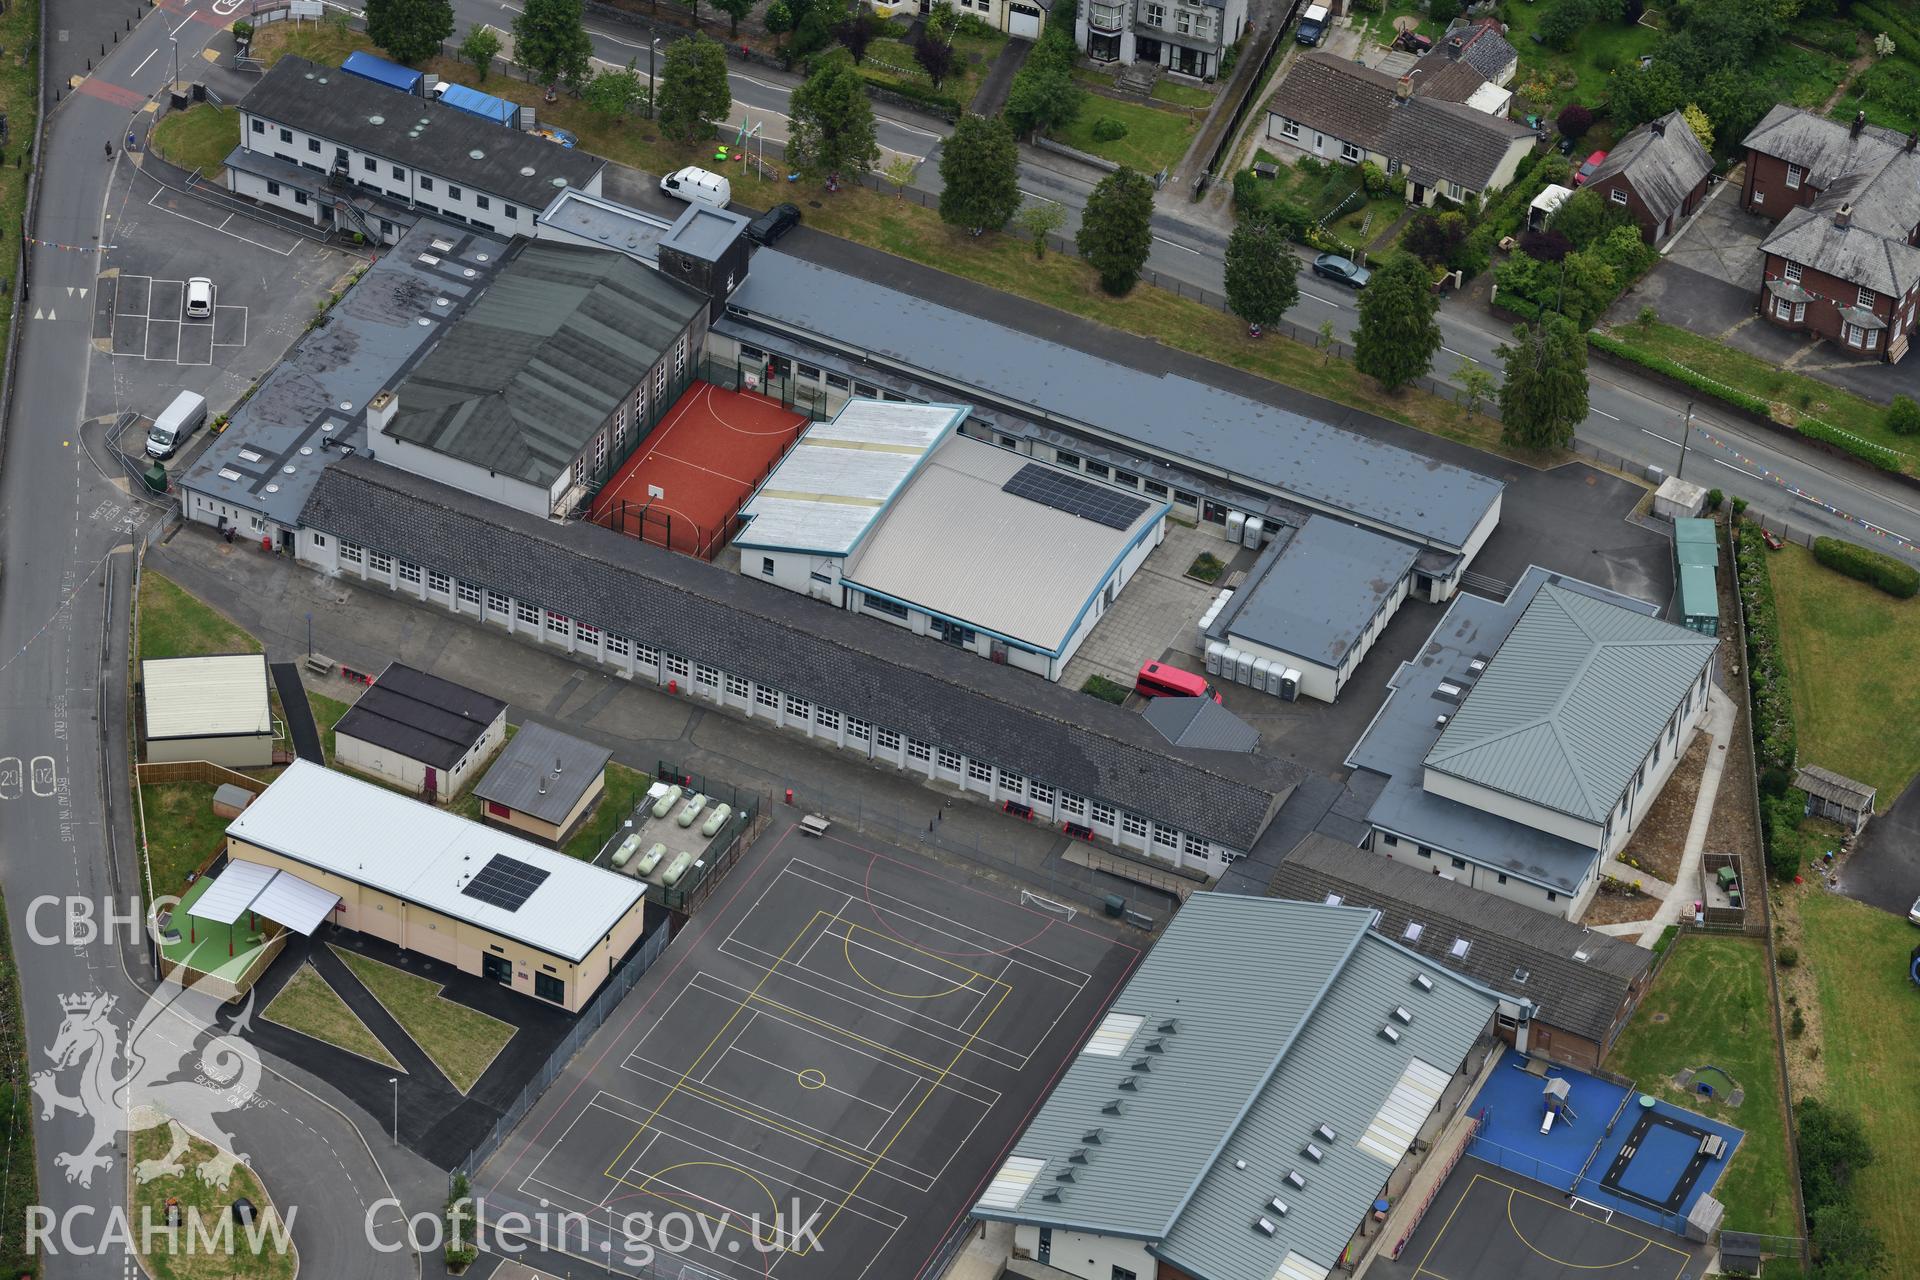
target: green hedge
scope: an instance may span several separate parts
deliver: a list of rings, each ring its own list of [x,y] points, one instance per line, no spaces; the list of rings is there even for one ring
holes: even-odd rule
[[[1818,537],[1813,548],[1814,556],[1819,563],[1842,574],[1870,584],[1897,598],[1908,599],[1920,592],[1920,571],[1907,564],[1888,555],[1831,537]]]
[[[1090,676],[1083,684],[1082,691],[1102,700],[1118,705],[1124,703],[1131,690],[1126,686],[1115,682],[1103,676],[1095,674]]]
[[[1767,558],[1769,554],[1757,525],[1741,521],[1732,548],[1738,564],[1741,601],[1747,636],[1747,672],[1751,693],[1755,746],[1759,772],[1792,770],[1798,752],[1791,691],[1780,636],[1780,628]]]
[[[911,81],[895,81],[864,73],[860,76],[870,89],[891,93],[918,103],[943,113],[951,120],[957,120],[966,108],[957,98],[940,90]]]

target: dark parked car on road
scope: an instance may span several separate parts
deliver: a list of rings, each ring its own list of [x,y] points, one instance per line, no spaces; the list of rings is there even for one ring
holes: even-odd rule
[[[1313,273],[1357,289],[1364,287],[1370,278],[1370,271],[1345,257],[1324,252],[1313,261]]]
[[[801,221],[801,212],[793,203],[782,203],[774,206],[752,220],[748,225],[747,234],[754,243],[765,246],[772,245]]]

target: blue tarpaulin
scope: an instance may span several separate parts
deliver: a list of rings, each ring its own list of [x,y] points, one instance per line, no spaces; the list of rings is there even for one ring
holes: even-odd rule
[[[417,93],[423,74],[364,51],[356,51],[346,58],[341,68],[345,72],[408,93]]]
[[[440,99],[443,103],[468,113],[511,127],[517,123],[518,108],[510,102],[463,85],[450,84],[445,87]]]

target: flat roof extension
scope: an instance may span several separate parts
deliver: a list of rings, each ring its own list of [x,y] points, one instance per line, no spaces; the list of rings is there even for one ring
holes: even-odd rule
[[[1365,633],[1367,627],[1410,570],[1420,550],[1413,544],[1329,517],[1312,516],[1289,538],[1280,538],[1269,546],[1208,632],[1214,638],[1236,637],[1337,669]]]

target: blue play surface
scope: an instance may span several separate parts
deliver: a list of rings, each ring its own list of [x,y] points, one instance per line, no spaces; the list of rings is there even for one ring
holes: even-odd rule
[[[1570,1118],[1563,1113],[1545,1135],[1540,1132],[1545,1080],[1524,1071],[1525,1056],[1509,1049],[1473,1104],[1483,1123],[1469,1153],[1559,1190],[1674,1230],[1700,1196],[1713,1188],[1743,1136],[1742,1131],[1658,1100],[1651,1109],[1655,1121],[1642,1133],[1632,1157],[1616,1180],[1621,1195],[1602,1185],[1643,1116],[1636,1092],[1572,1068],[1551,1067],[1546,1078],[1568,1081]],[[1704,1163],[1691,1187],[1679,1191],[1699,1146],[1699,1136],[1686,1130],[1719,1134],[1728,1144],[1724,1155]]]

